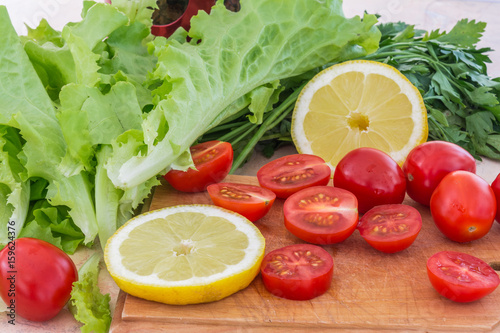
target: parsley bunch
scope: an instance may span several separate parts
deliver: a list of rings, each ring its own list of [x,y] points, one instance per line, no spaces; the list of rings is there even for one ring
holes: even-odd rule
[[[487,23],[465,20],[459,21],[449,32],[416,30],[414,26],[402,22],[381,24],[377,26],[381,33],[379,48],[376,52],[358,59],[377,61],[386,63],[395,67],[417,87],[422,95],[428,112],[429,140],[442,140],[452,142],[461,146],[470,152],[475,158],[480,160],[482,156],[500,160],[500,78],[490,78],[487,73],[487,63],[492,63],[487,54],[492,48],[477,48]],[[291,142],[290,128],[292,113],[296,98],[304,85],[318,72],[334,64],[328,63],[316,69],[294,78],[281,82],[281,92],[278,100],[272,109],[264,114],[263,122],[259,124],[248,122],[250,111],[242,110],[236,117],[229,119],[207,132],[199,141],[220,140],[231,142],[236,153],[232,171],[241,166],[256,149],[268,156],[272,155],[275,149],[281,145]]]
[[[500,78],[491,79],[487,74],[487,63],[492,62],[487,55],[492,49],[476,47],[484,31],[486,23],[464,20],[458,22],[450,32],[415,30],[414,26],[403,23],[390,23],[378,25],[382,35],[379,49],[374,53],[362,59],[384,62],[400,70],[421,92],[428,112],[429,140],[443,140],[455,143],[466,149],[478,159],[482,156],[500,160]]]

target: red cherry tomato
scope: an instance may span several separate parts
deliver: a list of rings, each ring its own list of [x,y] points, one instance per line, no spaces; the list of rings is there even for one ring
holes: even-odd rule
[[[500,179],[500,174],[498,174],[495,180],[492,182],[491,187],[495,195],[496,200],[497,204],[496,219],[496,221],[500,223]]]
[[[310,300],[325,293],[330,288],[333,275],[333,259],[329,253],[321,247],[310,244],[294,244],[272,251],[265,256],[261,265],[261,274],[263,282],[267,290],[278,297],[295,300]]]
[[[188,169],[187,171],[171,170],[163,177],[177,190],[185,192],[200,192],[206,190],[208,185],[222,181],[228,174],[231,168],[233,160],[233,150],[231,144],[227,142],[217,141],[208,141],[194,146],[190,148],[192,156],[196,169]]]
[[[427,271],[431,283],[438,293],[451,300],[458,302],[470,302],[475,301],[493,292],[500,283],[500,279],[498,275],[487,263],[480,259],[470,255],[463,253],[451,251],[443,251],[435,254],[428,259],[427,264]]]
[[[214,204],[221,207],[237,212],[253,222],[265,216],[271,208],[277,196],[271,191],[261,187],[251,185],[232,183],[218,183],[207,186],[207,190]]]
[[[402,204],[392,204],[390,205],[383,205],[377,206],[371,209],[363,215],[358,226],[361,235],[373,248],[386,253],[393,253],[401,251],[407,248],[413,243],[420,231],[422,226],[422,219],[418,210],[413,207]]]
[[[293,234],[299,238],[307,242],[317,244],[331,244],[343,241],[349,237],[355,230],[358,222],[357,199],[353,194],[346,190],[329,186],[316,186],[304,189],[290,196],[285,202],[283,208],[284,213],[285,227]]]
[[[429,206],[432,193],[444,176],[450,172],[458,170],[463,170],[476,173],[476,164],[474,158],[468,151],[457,145],[449,142],[441,141],[430,141],[419,145],[412,150],[408,155],[402,167],[406,180],[406,190],[409,196],[417,202]]]
[[[488,233],[493,224],[496,212],[496,200],[493,191],[487,182],[480,177],[473,173],[460,170],[451,172],[445,176],[436,188],[431,198],[430,205],[430,210],[435,223],[439,230],[450,239],[457,242],[467,242],[479,239]]]
[[[298,191],[307,187],[328,184],[331,174],[331,169],[322,158],[314,155],[302,154],[295,154],[282,157],[267,163],[258,170],[257,175],[258,180],[261,186],[274,192],[278,198],[286,198]]]
[[[336,167],[334,173],[334,186],[345,189],[353,193],[358,199],[359,211],[360,215],[366,212],[374,206],[386,204],[399,204],[403,202],[405,195],[406,184],[403,172],[398,164],[387,154],[377,149],[365,147],[352,150],[342,158]]]
[[[30,238],[21,238],[7,244],[0,252],[0,295],[5,303],[15,309],[15,313],[26,319],[34,321],[43,321],[48,320],[56,316],[69,300],[73,282],[78,281],[78,272],[73,262],[68,255],[54,245],[38,239]]]

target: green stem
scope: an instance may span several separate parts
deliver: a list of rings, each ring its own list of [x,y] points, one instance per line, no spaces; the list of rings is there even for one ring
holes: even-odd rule
[[[247,157],[253,150],[256,145],[261,139],[266,132],[270,129],[272,125],[276,126],[279,122],[277,120],[281,119],[280,121],[292,110],[296,100],[306,83],[304,83],[291,94],[290,94],[286,100],[281,103],[278,107],[271,111],[270,111],[269,115],[260,126],[258,130],[245,146],[241,152],[234,160],[230,173],[232,173],[237,169],[243,164]]]
[[[218,138],[219,141],[225,141],[230,142],[232,138],[237,137],[239,137],[242,132],[246,132],[250,126],[251,128],[253,124],[254,123],[248,122]]]

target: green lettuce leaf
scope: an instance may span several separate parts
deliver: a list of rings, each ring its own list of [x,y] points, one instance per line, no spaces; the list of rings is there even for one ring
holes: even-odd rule
[[[190,42],[179,42],[182,31],[178,31],[172,38],[166,41],[161,38],[155,39],[152,45],[158,60],[152,79],[159,86],[155,91],[155,107],[146,117],[142,125],[145,146],[134,152],[129,150],[129,146],[114,145],[114,154],[108,164],[108,174],[116,187],[131,189],[173,166],[184,170],[190,166],[177,160],[201,134],[221,120],[234,114],[233,103],[254,90],[275,81],[300,74],[329,62],[357,57],[376,51],[381,34],[374,26],[377,20],[372,16],[345,18],[342,12],[342,2],[337,0],[312,0],[308,1],[290,0],[241,0],[241,11],[236,13],[228,11],[221,0],[219,0],[209,14],[201,11],[191,21]],[[122,136],[137,136],[131,132],[125,132]],[[128,141],[122,137],[119,141]]]
[[[111,323],[110,298],[109,294],[103,295],[98,286],[99,266],[101,255],[95,252],[78,271],[79,279],[73,283],[73,287],[71,293],[71,298],[68,304],[70,310],[76,319],[80,322],[84,324],[81,328],[81,332],[85,333],[96,332],[108,332]]]
[[[19,154],[22,150],[23,143],[18,130],[8,126],[0,125],[0,244],[4,245],[8,243],[9,239],[8,231],[12,232],[16,237],[19,236],[28,212],[30,197],[30,183],[22,180],[22,175],[26,173],[24,167],[18,157]],[[8,223],[14,221],[14,226]]]
[[[37,200],[32,206],[29,215],[26,220],[26,224],[20,233],[20,237],[31,237],[44,240],[58,247],[67,253],[71,254],[75,252],[78,246],[83,243],[85,236],[81,230],[74,224],[68,212],[68,208],[63,206],[53,206],[46,200]]]

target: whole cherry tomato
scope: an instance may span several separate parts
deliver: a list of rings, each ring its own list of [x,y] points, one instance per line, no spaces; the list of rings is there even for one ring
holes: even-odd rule
[[[489,184],[480,177],[473,173],[466,171],[458,170],[447,174],[441,181],[434,191],[430,201],[430,208],[431,214],[438,229],[446,236],[450,239],[457,242],[467,242],[479,239],[486,235],[491,228],[495,218],[496,210],[496,201],[494,193]]]
[[[417,202],[429,206],[432,193],[444,176],[450,172],[458,170],[463,170],[476,173],[476,164],[472,155],[467,151],[461,147],[453,143],[442,141],[430,141],[419,145],[412,150],[408,155],[402,167],[406,180],[406,191],[411,198]]]
[[[70,257],[56,246],[42,240],[31,238],[20,238],[10,243],[0,251],[0,294],[5,303],[15,309],[15,313],[26,319],[34,321],[44,321],[55,317],[69,300],[73,282],[78,281],[78,273],[76,267]]]
[[[492,188],[496,198],[497,204],[496,221],[500,223],[500,173],[499,173],[494,181],[492,182],[491,187]]]
[[[364,213],[375,206],[385,204],[399,204],[403,202],[405,195],[406,184],[403,172],[398,164],[386,153],[374,148],[362,147],[353,150],[344,156],[337,165],[334,172],[334,186],[345,189],[353,193],[358,198],[358,209],[360,214]]]

